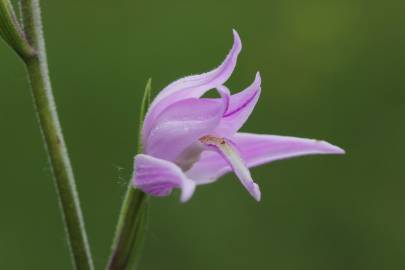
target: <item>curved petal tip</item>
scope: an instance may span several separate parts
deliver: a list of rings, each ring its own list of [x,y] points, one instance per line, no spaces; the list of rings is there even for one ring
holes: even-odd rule
[[[184,203],[190,200],[195,190],[196,186],[196,185],[192,180],[186,179],[183,183],[182,187],[181,188],[181,196],[180,200],[183,204]]]
[[[346,151],[343,149],[337,146],[332,144],[325,141],[317,141],[321,146],[322,144],[322,151],[323,149],[324,153],[331,154],[346,154]]]
[[[233,31],[234,43],[234,49],[239,53],[241,51],[242,47],[242,43],[240,37],[238,33],[235,29],[231,30]]]
[[[259,187],[258,184],[257,184],[253,182],[251,188],[249,188],[249,192],[256,201],[259,202],[261,201],[261,192]]]
[[[261,84],[261,75],[259,71],[257,71],[256,74],[255,78],[255,82],[258,84]]]

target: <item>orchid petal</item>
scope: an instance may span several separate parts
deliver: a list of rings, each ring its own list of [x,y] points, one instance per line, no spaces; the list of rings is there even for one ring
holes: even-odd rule
[[[235,173],[238,178],[242,184],[254,198],[255,200],[260,201],[261,197],[261,193],[259,187],[253,180],[249,170],[245,164],[244,160],[240,156],[240,155],[233,145],[233,143],[225,139],[211,136],[206,136],[200,140],[202,143],[214,149],[223,159]]]
[[[221,85],[216,88],[221,97],[225,103],[225,108],[224,113],[226,113],[229,109],[231,101],[231,93],[229,89],[225,86],[223,85]]]
[[[236,94],[231,96],[229,101],[229,105],[222,119],[220,124],[217,129],[214,133],[220,136],[227,137],[234,135],[244,124],[247,120],[252,112],[260,96],[261,88],[260,86],[261,82],[261,78],[258,72],[254,81],[249,87],[242,91]]]
[[[172,104],[180,100],[190,98],[198,98],[200,97],[209,90],[221,85],[229,79],[236,65],[237,59],[242,47],[241,41],[238,34],[235,30],[233,31],[234,41],[233,47],[221,65],[212,71],[202,74],[189,76],[178,80],[172,83],[162,90],[156,97],[152,103],[145,119],[143,131],[143,142],[147,138],[157,116],[166,108]]]
[[[195,189],[195,183],[184,175],[181,169],[173,163],[165,160],[142,154],[138,154],[135,158],[135,172],[133,181],[133,185],[146,193],[156,196],[168,196],[174,188],[181,188],[181,201],[185,202],[190,199]]]
[[[163,159],[173,161],[189,146],[195,142],[201,137],[213,131],[218,125],[224,112],[225,103],[221,100],[207,99],[200,99],[192,98],[179,101],[173,104],[163,111],[156,121],[152,129],[145,145],[145,153],[152,156]]]
[[[284,136],[251,134],[249,133],[237,133],[231,139],[236,146],[242,158],[246,163],[249,168],[253,167],[274,161],[298,156],[318,154],[345,154],[344,150],[325,141]],[[206,151],[202,155],[200,159],[190,170],[186,172],[187,176],[197,182],[198,184],[209,183],[214,181],[221,176],[231,171],[232,169],[227,162],[221,159],[218,153]]]

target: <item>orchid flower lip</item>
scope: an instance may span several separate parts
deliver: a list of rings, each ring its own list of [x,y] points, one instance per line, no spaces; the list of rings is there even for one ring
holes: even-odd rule
[[[259,186],[253,181],[252,177],[248,168],[238,152],[236,145],[231,141],[229,139],[218,137],[212,135],[208,135],[201,138],[200,139],[201,142],[215,151],[227,162],[229,166],[235,173],[239,179],[242,184],[257,202],[261,200],[261,194]]]
[[[217,137],[212,135],[205,135],[199,139],[200,141],[201,142],[206,145],[214,145],[220,144],[222,145],[226,143],[224,138]]]

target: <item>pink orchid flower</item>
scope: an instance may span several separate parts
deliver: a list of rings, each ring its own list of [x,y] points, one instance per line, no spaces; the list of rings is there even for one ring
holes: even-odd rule
[[[250,115],[258,101],[261,90],[261,78],[258,72],[253,83],[244,90],[231,96],[229,89],[223,85],[231,75],[236,65],[238,55],[242,47],[239,35],[234,31],[234,44],[229,54],[220,66],[207,73],[185,77],[170,84],[159,93],[151,104],[145,118],[142,134],[144,153],[136,155],[133,185],[148,194],[155,196],[168,196],[174,188],[181,188],[181,202],[189,200],[194,192],[196,186],[214,182],[226,173],[233,171],[247,190],[258,202],[261,198],[261,193],[258,185],[253,181],[249,168],[277,160],[298,156],[314,154],[343,154],[344,150],[324,141],[284,136],[266,135],[238,132]],[[201,98],[210,89],[216,89],[221,98]]]

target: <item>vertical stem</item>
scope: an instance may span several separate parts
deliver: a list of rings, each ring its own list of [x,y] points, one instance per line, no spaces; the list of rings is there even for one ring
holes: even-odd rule
[[[132,187],[130,182],[122,207],[117,227],[111,255],[108,265],[108,270],[132,270],[136,268],[139,260],[141,251],[145,236],[145,229],[147,221],[147,214],[148,210],[147,203],[147,198],[146,194],[139,190]]]
[[[94,269],[89,246],[85,229],[74,177],[59,121],[57,113],[49,76],[48,69],[39,3],[39,0],[22,0],[22,11],[24,26],[24,31],[29,42],[36,51],[36,54],[31,57],[24,59],[26,66],[30,82],[35,106],[46,148],[49,158],[57,191],[65,225],[69,245],[75,269],[80,270],[92,270]]]
[[[146,230],[148,218],[148,196],[140,190],[134,188],[130,180],[122,206],[113,242],[111,255],[108,263],[107,270],[134,270],[138,265],[142,249],[146,234]],[[137,150],[138,154],[143,152],[142,141],[142,128],[145,115],[151,101],[151,91],[152,93],[151,79],[149,79],[146,85],[144,94],[141,105],[139,120],[140,124]]]
[[[26,39],[19,23],[10,0],[0,0],[0,35],[4,40],[21,58],[25,58],[33,56],[35,52]]]

